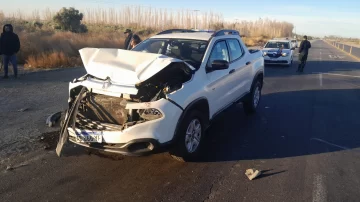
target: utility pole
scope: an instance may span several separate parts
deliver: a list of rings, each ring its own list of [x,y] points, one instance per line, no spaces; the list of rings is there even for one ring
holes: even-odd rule
[[[195,26],[195,31],[197,28],[197,12],[200,10],[192,10],[195,11],[196,15]]]

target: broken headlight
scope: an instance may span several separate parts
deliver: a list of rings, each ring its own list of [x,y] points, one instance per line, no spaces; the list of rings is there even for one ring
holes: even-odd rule
[[[140,117],[146,120],[153,120],[158,119],[162,117],[162,113],[159,110],[152,108],[148,109],[139,109],[138,111],[138,115],[139,113]]]

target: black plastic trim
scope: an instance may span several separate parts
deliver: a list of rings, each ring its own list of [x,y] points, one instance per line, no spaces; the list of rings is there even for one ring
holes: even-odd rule
[[[167,98],[168,101],[172,103],[178,107],[183,111],[185,110],[178,104],[174,101],[169,98]]]
[[[170,30],[165,30],[161,32],[160,32],[157,34],[156,35],[168,34],[177,33],[189,33],[198,32],[194,30],[184,29],[168,29]]]
[[[239,35],[240,37],[240,32],[235,30],[227,29],[224,29],[216,31],[213,35],[214,37],[226,35],[225,33],[228,32],[230,33],[227,35]]]
[[[200,97],[202,98],[199,98],[190,103],[184,110],[180,117],[179,118],[175,129],[173,139],[172,138],[171,143],[172,141],[176,141],[177,137],[177,135],[176,135],[178,130],[179,130],[180,125],[182,122],[187,113],[192,109],[194,105],[201,101],[205,101],[208,102],[206,98],[204,97]],[[210,118],[208,113],[207,117]]]

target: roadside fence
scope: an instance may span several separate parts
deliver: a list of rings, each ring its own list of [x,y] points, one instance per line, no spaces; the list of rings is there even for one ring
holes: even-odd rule
[[[360,47],[353,46],[334,41],[325,41],[328,43],[338,49],[350,55],[359,60],[360,60]]]

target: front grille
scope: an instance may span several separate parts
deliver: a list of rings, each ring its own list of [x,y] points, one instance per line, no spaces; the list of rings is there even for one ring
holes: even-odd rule
[[[119,131],[123,130],[124,126],[115,124],[103,123],[98,121],[94,121],[86,118],[81,115],[77,117],[76,121],[76,125],[75,125],[77,129],[86,130],[86,129],[91,130],[100,130],[105,131],[103,130],[110,131]]]
[[[278,58],[282,56],[282,54],[274,53],[270,52],[272,53],[267,53],[267,56],[271,58]]]
[[[125,109],[125,107],[127,102],[124,98],[114,97],[98,94],[91,94],[85,98],[82,102],[81,106],[79,108],[79,113],[81,116],[96,122],[106,123],[111,124],[122,125],[128,121],[129,110]]]

